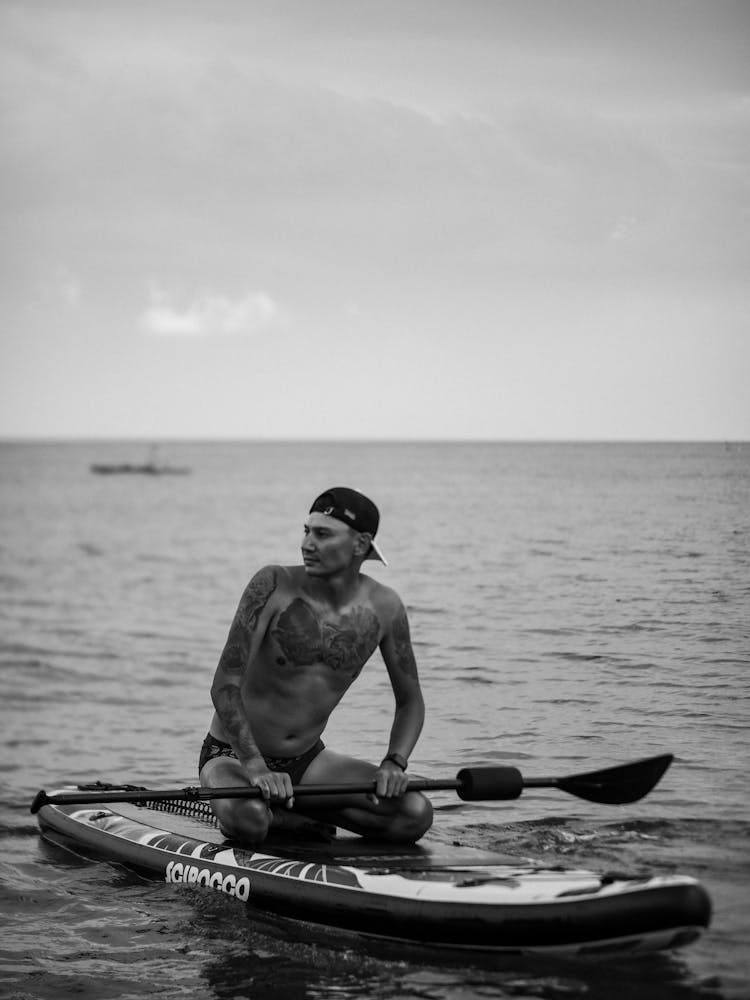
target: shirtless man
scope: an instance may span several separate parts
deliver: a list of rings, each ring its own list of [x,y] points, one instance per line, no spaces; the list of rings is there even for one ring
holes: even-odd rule
[[[371,557],[385,562],[374,540],[380,519],[376,506],[355,490],[339,487],[328,490],[314,501],[304,528],[302,567],[265,566],[252,579],[243,593],[214,677],[211,693],[215,711],[200,757],[200,781],[205,788],[246,784],[261,789],[262,798],[212,800],[223,833],[254,845],[262,842],[271,826],[283,828],[291,823],[284,807],[363,835],[405,842],[416,842],[432,824],[432,806],[422,794],[407,790],[406,766],[424,722],[424,707],[405,609],[396,592],[360,572],[363,561]],[[326,749],[320,737],[332,712],[378,646],[389,675],[396,707],[386,754],[379,766]],[[295,807],[292,784],[374,781],[372,795],[299,797]]]

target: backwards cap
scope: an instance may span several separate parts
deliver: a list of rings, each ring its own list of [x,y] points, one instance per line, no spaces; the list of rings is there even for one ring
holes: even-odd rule
[[[366,559],[377,559],[387,566],[387,562],[374,540],[379,524],[379,511],[373,502],[363,494],[353,489],[345,487],[334,487],[326,491],[316,498],[311,507],[309,513],[317,512],[338,519],[356,531],[369,533],[373,541]]]

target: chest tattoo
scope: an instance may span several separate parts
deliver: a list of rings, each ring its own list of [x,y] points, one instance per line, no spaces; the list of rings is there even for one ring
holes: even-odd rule
[[[356,676],[377,645],[379,633],[379,620],[369,608],[359,607],[332,620],[318,616],[304,600],[298,597],[282,612],[272,633],[278,644],[291,662],[300,666],[310,665],[316,662],[323,662],[334,670],[340,670]]]

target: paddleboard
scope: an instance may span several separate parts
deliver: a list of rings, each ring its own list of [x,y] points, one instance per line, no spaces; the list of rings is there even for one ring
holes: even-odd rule
[[[222,892],[257,910],[363,936],[440,948],[477,950],[511,954],[536,953],[577,955],[671,949],[695,940],[710,921],[711,903],[701,883],[687,876],[591,872],[449,844],[428,837],[416,845],[398,845],[343,835],[324,841],[271,838],[257,849],[226,841],[210,820],[208,803],[185,803],[192,816],[164,810],[164,803],[138,804],[43,805],[36,816],[44,839],[78,855],[120,863],[169,883]]]

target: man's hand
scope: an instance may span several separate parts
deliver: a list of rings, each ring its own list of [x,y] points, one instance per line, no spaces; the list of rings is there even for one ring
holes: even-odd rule
[[[408,788],[409,776],[397,766],[394,762],[386,760],[379,767],[374,776],[375,784],[375,790],[370,796],[372,802],[377,803],[380,798],[401,798]]]
[[[270,806],[284,802],[287,809],[291,809],[294,803],[293,788],[290,776],[285,772],[270,771],[262,758],[254,758],[243,763],[244,768],[251,786],[259,788],[262,794],[266,805]]]

